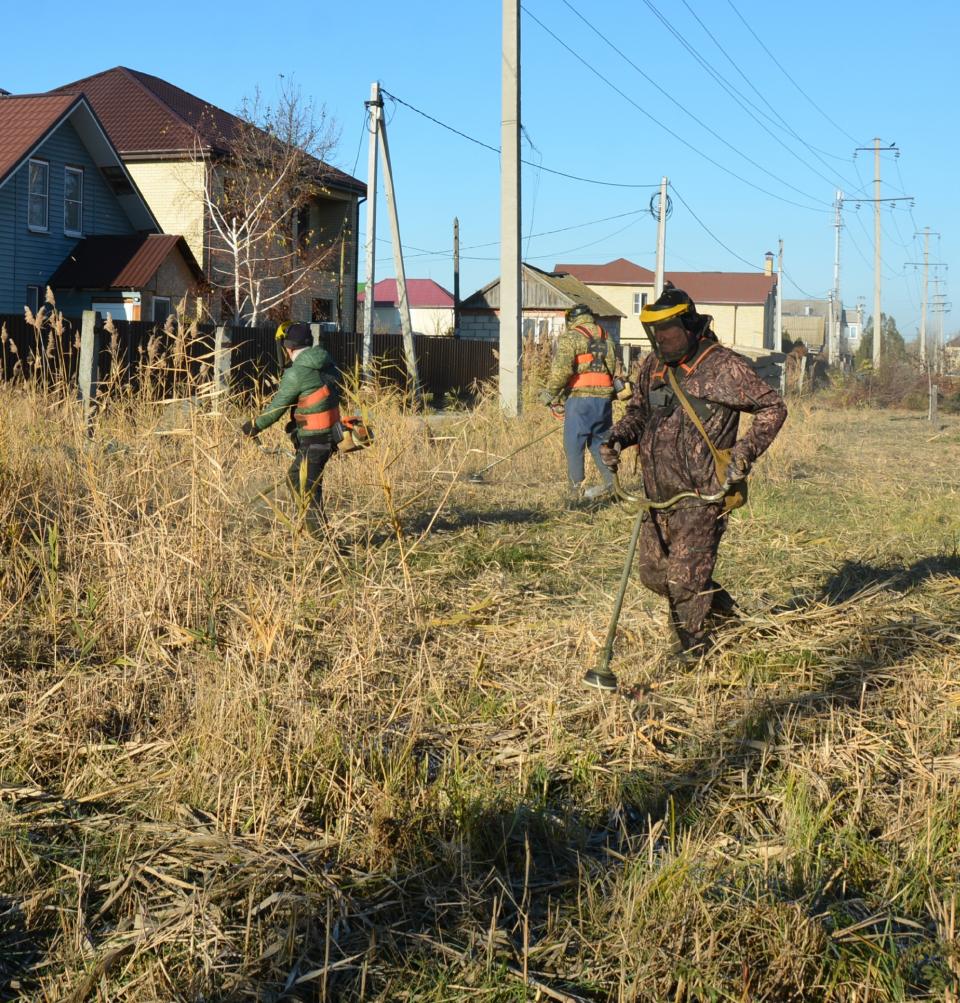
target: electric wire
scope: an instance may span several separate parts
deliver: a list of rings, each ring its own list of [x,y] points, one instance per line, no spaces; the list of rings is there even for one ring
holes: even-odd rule
[[[681,203],[705,232],[718,244],[736,259],[748,265],[751,269],[755,269],[755,263],[750,261],[732,249],[717,236],[697,214],[677,189],[673,182],[669,182],[669,186]]]
[[[712,136],[752,166],[779,183],[805,197],[816,202],[816,197],[788,182],[749,156],[739,147],[732,143],[710,126],[661,86],[584,15],[568,0],[562,0],[565,6],[575,14],[581,21],[651,85]],[[797,155],[777,137],[769,134],[795,157]],[[834,186],[834,181],[815,171],[819,176]],[[657,13],[648,0],[643,1]],[[811,166],[798,157],[805,166]],[[682,44],[686,45],[685,41],[680,37]],[[710,73],[715,72],[706,66]],[[759,123],[768,132],[767,127]],[[672,27],[667,25],[672,32]]]
[[[424,118],[474,144],[500,155],[500,148],[478,139],[446,123],[393,94],[381,87],[381,93]],[[616,182],[586,177],[536,164],[528,160],[521,158],[521,162],[530,166],[537,167],[544,172],[576,181],[600,186],[631,189],[652,189],[659,188],[659,184],[643,184]]]
[[[775,119],[765,115],[774,125],[779,124],[806,148],[829,170],[835,170],[824,160],[821,154],[846,163],[851,159],[819,149],[808,142],[798,133],[791,126],[775,107],[742,69],[686,0],[682,0],[684,5],[744,81],[773,114]],[[757,108],[758,113],[764,114],[761,109]],[[846,181],[843,187],[848,186]]]
[[[728,4],[750,33],[784,75],[810,104],[816,110],[832,125],[856,145],[860,145],[857,140],[837,123],[821,108],[813,100],[793,78],[778,60],[743,16],[735,5],[732,0],[727,0]]]
[[[830,212],[826,209],[803,204],[770,191],[751,181],[719,162],[661,122],[657,117],[650,113],[585,59],[564,41],[525,6],[521,3],[521,10],[573,57],[644,116],[695,154],[725,173],[751,188],[779,201],[810,211],[823,213]]]
[[[679,43],[717,84],[770,136],[792,156],[822,179],[834,187],[838,187],[836,180],[823,174],[801,157],[775,134],[770,129],[751,109],[756,107],[736,88],[731,84],[706,60],[700,54],[670,22],[651,0],[643,0],[644,4]],[[817,201],[816,197],[802,191],[806,197]],[[793,190],[798,191],[795,186],[789,185]]]

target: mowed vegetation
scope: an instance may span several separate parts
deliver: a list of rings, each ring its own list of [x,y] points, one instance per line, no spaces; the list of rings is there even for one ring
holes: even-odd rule
[[[521,423],[503,420],[493,403],[428,424],[384,394],[369,408],[379,439],[371,452],[332,463],[325,480],[335,546],[296,533],[279,482],[288,460],[237,440],[240,410],[118,399],[100,414],[94,439],[85,440],[77,406],[52,392],[7,385],[0,398],[0,997],[33,1000],[330,1000],[851,1001],[958,1000],[960,973],[957,915],[960,871],[960,419],[938,432],[916,416],[795,405],[777,444],[752,477],[750,507],[734,515],[717,572],[745,609],[706,666],[664,670],[663,606],[635,584],[625,604],[614,664],[633,697],[600,696],[579,686],[602,641],[631,521],[620,507],[567,513],[559,434],[491,471],[483,485],[462,477],[551,426],[539,409]],[[266,450],[286,446],[276,428],[263,437]]]

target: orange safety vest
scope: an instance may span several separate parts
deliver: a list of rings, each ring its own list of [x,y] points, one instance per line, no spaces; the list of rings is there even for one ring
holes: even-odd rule
[[[613,380],[611,374],[605,371],[587,371],[574,374],[568,379],[567,388],[571,390],[586,388],[604,388],[613,389]],[[597,356],[592,352],[575,355],[574,361],[576,366],[589,365],[595,362]],[[579,326],[574,328],[591,342],[595,340],[585,328]],[[606,341],[607,336],[601,327],[599,339]]]
[[[310,393],[302,396],[298,399],[297,410],[294,417],[301,429],[312,432],[329,430],[340,421],[340,411],[338,406],[325,411],[306,413],[301,413],[302,409],[314,407],[330,396],[330,388],[322,387]]]

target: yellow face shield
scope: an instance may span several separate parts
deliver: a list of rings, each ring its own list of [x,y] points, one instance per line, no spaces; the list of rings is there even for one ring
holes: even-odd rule
[[[286,334],[287,330],[293,322],[291,321],[283,321],[277,328],[275,337],[278,342],[282,341]]]

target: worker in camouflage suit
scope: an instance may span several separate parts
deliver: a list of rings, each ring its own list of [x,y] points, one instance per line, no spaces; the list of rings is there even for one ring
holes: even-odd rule
[[[546,387],[541,394],[541,400],[548,406],[564,402],[564,444],[569,484],[568,503],[575,506],[583,499],[594,500],[612,492],[613,476],[601,459],[600,446],[608,437],[612,424],[612,406],[616,360],[614,344],[596,320],[588,306],[578,303],[566,313],[567,326],[559,338],[553,363]],[[602,485],[583,491],[583,481],[585,476],[584,449],[589,449],[601,475]]]
[[[287,474],[287,480],[310,533],[317,534],[324,526],[322,491],[322,472],[336,449],[336,435],[340,423],[338,374],[333,358],[320,346],[314,346],[311,329],[308,324],[284,322],[276,333],[288,361],[277,390],[261,415],[244,423],[241,432],[253,438],[280,419],[289,408],[291,416],[285,428],[297,450]]]
[[[654,304],[644,307],[640,318],[654,350],[642,363],[636,388],[624,416],[614,427],[600,454],[609,469],[616,472],[621,449],[637,444],[647,499],[660,502],[687,490],[709,496],[740,489],[756,459],[770,446],[787,416],[781,395],[760,379],[746,358],[720,345],[711,329],[711,317],[698,314],[691,298],[681,290],[669,286]],[[693,663],[709,649],[711,623],[736,611],[733,598],[712,579],[718,548],[727,521],[724,502],[705,503],[686,497],[668,510],[648,512],[639,539],[639,574],[645,586],[667,599],[671,651],[682,663]],[[732,450],[723,483],[718,479],[715,455],[690,415],[690,408],[716,450]],[[754,414],[749,431],[737,440],[740,413]],[[688,399],[686,409],[678,398],[674,386]]]

